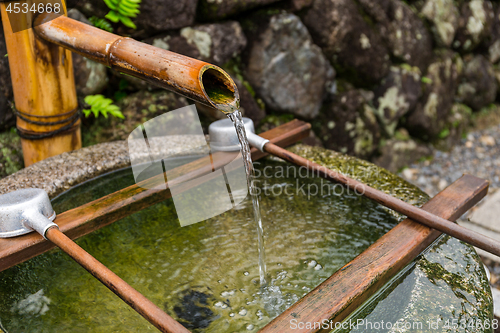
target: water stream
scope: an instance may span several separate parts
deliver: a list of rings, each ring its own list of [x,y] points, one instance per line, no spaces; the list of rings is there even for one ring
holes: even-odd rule
[[[262,221],[260,210],[258,197],[256,192],[254,183],[255,179],[255,173],[252,161],[250,149],[247,138],[242,116],[239,110],[233,112],[226,115],[233,121],[238,137],[240,143],[247,179],[248,188],[252,199],[254,218],[257,231],[258,241],[259,265],[260,284],[263,285],[266,283],[266,266],[265,259],[264,236]]]

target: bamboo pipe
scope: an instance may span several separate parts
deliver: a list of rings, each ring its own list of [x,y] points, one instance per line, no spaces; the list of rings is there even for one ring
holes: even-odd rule
[[[77,262],[126,303],[147,320],[162,332],[177,333],[190,333],[187,329],[167,314],[157,306],[114,273],[92,256],[75,243],[55,227],[51,227],[45,232],[45,237],[60,248]]]
[[[35,18],[35,25],[34,29],[37,35],[45,40],[63,47],[116,70],[142,79],[157,85],[218,109],[226,113],[230,113],[239,108],[239,93],[233,80],[223,70],[216,66],[166,50],[161,49],[129,38],[119,36],[69,18],[52,14],[41,14]]]
[[[271,143],[267,143],[264,147],[264,151],[300,166],[303,166],[328,180],[337,182],[346,185],[351,189],[383,205],[400,213],[417,222],[440,231],[456,238],[500,257],[500,243],[495,240],[474,231],[465,228],[438,216],[421,209],[373,188],[360,182],[292,153]]]
[[[81,148],[80,121],[78,117],[77,100],[73,72],[72,57],[70,51],[36,37],[32,29],[27,29],[16,32],[12,32],[14,27],[27,25],[31,22],[33,13],[17,14],[15,20],[11,22],[12,17],[6,12],[6,6],[11,3],[2,2],[0,6],[14,94],[15,106],[17,110],[17,127],[20,135],[25,138],[21,138],[25,167],[44,159],[68,151]],[[33,4],[50,3],[50,0],[23,0],[18,2],[21,8],[27,3],[30,9]],[[41,137],[58,129],[62,131],[50,137]],[[62,1],[64,12],[66,12],[64,1]]]

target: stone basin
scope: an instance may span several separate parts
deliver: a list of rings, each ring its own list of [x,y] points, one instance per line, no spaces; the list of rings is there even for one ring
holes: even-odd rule
[[[272,158],[258,162],[269,284],[263,288],[258,286],[257,248],[256,235],[247,201],[233,210],[206,221],[180,228],[171,199],[153,206],[79,239],[79,244],[121,277],[194,332],[229,332],[256,331],[360,253],[400,221],[402,216],[371,201],[316,177],[300,175],[298,168]],[[346,321],[367,324],[336,331],[383,332],[445,331],[448,323],[450,331],[471,332],[491,332],[483,323],[492,320],[492,302],[490,289],[482,263],[472,247],[447,236],[442,236],[350,316]],[[8,332],[140,332],[155,329],[59,250],[53,250],[0,273],[0,328]],[[21,187],[41,187],[49,191],[56,212],[60,213],[132,184],[133,179],[123,141],[98,145],[51,158],[0,181],[0,191],[9,191]],[[422,191],[387,171],[367,162],[324,149],[298,145],[289,149],[302,156],[341,172],[420,207],[429,199]],[[383,323],[401,323],[397,330],[372,328]],[[453,330],[452,326],[461,321],[474,324]],[[326,189],[324,193],[312,193],[313,187]],[[409,328],[404,323],[417,325]]]

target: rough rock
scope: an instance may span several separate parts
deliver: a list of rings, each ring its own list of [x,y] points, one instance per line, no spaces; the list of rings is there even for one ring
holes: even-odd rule
[[[370,105],[374,97],[373,93],[365,90],[352,90],[346,92],[340,93],[333,98],[333,100],[325,104],[319,117],[316,126],[316,132],[327,148],[364,158],[370,157],[378,145],[380,138],[380,129],[373,109]]]
[[[388,46],[393,56],[400,60],[424,70],[432,58],[432,39],[430,34],[422,21],[412,9],[408,5],[401,1],[397,0],[381,0],[377,1],[367,0],[358,0],[363,9],[372,16],[375,21],[378,30]]]
[[[82,131],[83,141],[83,145],[87,146],[101,142],[127,139],[129,134],[140,124],[158,115],[189,105],[185,97],[163,90],[153,92],[141,91],[124,98],[117,103],[126,119],[122,119],[111,117],[107,118],[101,117],[97,118],[88,128]]]
[[[457,28],[458,29],[460,14],[453,0],[427,0],[421,11],[422,15],[431,22],[431,30],[434,36],[434,38],[438,46],[445,47],[450,47],[454,39]]]
[[[418,67],[412,67],[408,65],[403,65],[399,66],[392,66],[388,75],[382,81],[380,86],[374,90],[375,95],[374,104],[377,116],[385,131],[389,136],[393,135],[400,118],[407,114],[410,110],[414,108],[422,92],[421,85],[421,74]]]
[[[471,123],[472,110],[465,104],[455,103],[452,107],[446,121],[446,126],[444,131],[442,131],[439,140],[433,144],[438,149],[444,151],[448,151],[458,144],[459,144],[462,137],[469,127]]]
[[[241,52],[246,47],[246,38],[239,23],[235,21],[228,21],[223,23],[219,23],[199,25],[184,28],[177,32],[166,33],[146,39],[145,42],[157,47],[175,52],[218,65],[222,65]]]
[[[132,21],[137,25],[137,31],[132,31],[136,34],[141,32],[150,33],[156,33],[171,29],[177,29],[192,25],[195,19],[197,0],[191,0],[179,1],[171,0],[142,0],[139,8],[140,12]],[[93,16],[103,18],[110,10],[102,0],[68,0],[68,8],[77,8],[88,17]]]
[[[201,21],[205,21],[224,18],[249,10],[253,8],[264,6],[272,3],[279,0],[258,0],[246,1],[224,0],[200,0],[198,4],[198,19]]]
[[[465,68],[462,82],[459,86],[457,92],[457,99],[461,102],[469,106],[474,110],[478,110],[487,105],[495,101],[498,85],[495,75],[494,69],[490,62],[486,58],[481,55],[477,55],[469,59],[465,57]]]
[[[404,140],[390,139],[380,149],[381,155],[374,159],[374,163],[392,172],[396,172],[402,168],[407,166],[421,158],[431,155],[433,151],[429,147],[419,143],[411,139]]]
[[[303,20],[317,45],[321,47],[329,59],[336,68],[339,74],[345,73],[352,80],[363,84],[376,82],[384,77],[388,72],[390,66],[389,53],[380,36],[364,19],[354,1],[348,0],[316,0],[311,8],[303,13]]]
[[[9,62],[8,57],[4,57],[7,53],[3,29],[2,25],[0,23],[0,129],[4,129],[13,126],[15,121],[15,117],[11,109],[10,105],[10,101],[13,101],[13,92],[11,79],[9,66]]]
[[[313,0],[290,0],[286,2],[290,11],[299,11],[305,8],[309,7],[313,4]]]
[[[495,16],[493,26],[491,30],[491,33],[487,42],[489,59],[491,63],[496,64],[500,59],[500,7],[498,7]]]
[[[463,1],[461,8],[461,15],[459,21],[459,26],[453,43],[453,47],[458,50],[465,52],[469,52],[476,48],[484,38],[490,34],[494,21],[494,11],[491,1],[475,0],[473,1]]]
[[[72,53],[73,59],[73,65],[75,80],[76,92],[81,96],[93,95],[101,92],[105,89],[109,81],[106,66],[88,59],[76,53]]]
[[[430,140],[438,138],[440,133],[446,125],[446,120],[449,114],[454,101],[454,97],[463,69],[463,63],[458,54],[446,50],[436,51],[436,56],[432,63],[428,67],[426,76],[423,79],[423,93],[414,110],[407,117],[405,124],[411,135],[424,140]]]
[[[267,18],[265,23],[261,24],[260,30],[255,33],[249,32],[249,45],[246,62],[246,77],[258,95],[270,109],[282,112],[292,113],[303,118],[311,119],[318,115],[321,104],[326,94],[327,85],[333,80],[335,73],[333,69],[319,47],[314,44],[307,30],[298,17],[292,14],[278,14]]]
[[[14,131],[8,131],[0,134],[0,178],[6,177],[6,176],[14,173],[23,168],[24,164],[23,158],[20,138]]]

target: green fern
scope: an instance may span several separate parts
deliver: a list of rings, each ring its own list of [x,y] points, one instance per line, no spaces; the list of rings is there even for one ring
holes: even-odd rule
[[[110,23],[110,22],[103,18],[100,18],[93,16],[89,18],[89,21],[96,27],[109,32],[113,32],[113,28]]]
[[[108,114],[121,119],[125,118],[121,111],[119,107],[113,104],[113,100],[106,98],[102,95],[90,95],[85,97],[84,101],[92,108],[88,109],[84,109],[82,110],[86,117],[90,117],[89,116],[92,112],[96,118],[101,114],[106,118],[108,118]]]
[[[136,25],[132,22],[131,18],[135,18],[140,12],[139,7],[142,0],[103,0],[106,4],[111,10],[105,17],[111,21],[115,23],[120,21],[126,26],[130,28],[136,29]]]

